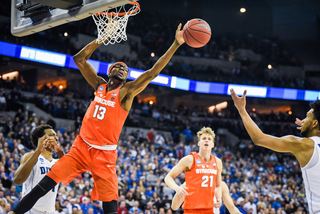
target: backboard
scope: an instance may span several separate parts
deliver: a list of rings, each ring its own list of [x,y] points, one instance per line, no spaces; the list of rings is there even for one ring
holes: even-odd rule
[[[130,3],[133,0],[58,0],[32,0],[34,1],[26,0],[11,0],[11,32],[14,36],[21,37],[29,35],[51,28],[64,24],[71,22],[77,21],[88,17],[96,13]]]

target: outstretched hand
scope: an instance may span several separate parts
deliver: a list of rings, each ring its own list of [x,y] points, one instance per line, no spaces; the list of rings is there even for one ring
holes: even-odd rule
[[[233,99],[235,107],[240,111],[241,109],[245,109],[246,103],[246,95],[247,91],[246,89],[243,93],[243,96],[241,97],[239,97],[236,93],[232,87],[230,90],[232,99]]]
[[[179,45],[181,45],[186,42],[185,41],[183,38],[183,30],[181,30],[182,23],[181,25],[181,22],[178,26],[177,31],[176,29],[176,34],[175,38]]]

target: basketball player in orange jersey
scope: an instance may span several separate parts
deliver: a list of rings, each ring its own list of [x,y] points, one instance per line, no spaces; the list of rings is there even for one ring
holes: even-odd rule
[[[235,205],[234,206],[233,200],[230,195],[229,189],[227,185],[224,181],[221,181],[221,185],[222,195],[223,202],[228,210],[231,214],[241,214],[241,213]],[[173,210],[178,210],[183,202],[184,202],[184,198],[179,197],[176,193],[172,200],[171,207]],[[214,208],[214,212],[215,214],[220,213],[219,208]],[[183,186],[185,186],[185,182],[184,181]]]
[[[98,76],[92,65],[87,61],[93,52],[101,45],[94,41],[90,43],[74,56],[74,60],[80,71],[89,84],[96,90],[95,97],[88,108],[83,120],[80,133],[75,140],[70,151],[61,158],[52,168],[49,172],[29,194],[25,196],[17,206],[12,210],[17,214],[21,214],[26,212],[31,209],[38,199],[48,192],[58,183],[62,181],[66,185],[76,176],[86,171],[90,171],[94,179],[94,186],[91,196],[92,200],[98,200],[103,201],[103,210],[105,214],[117,214],[118,184],[116,172],[117,144],[120,133],[132,104],[134,97],[144,90],[147,86],[160,72],[167,64],[177,49],[185,42],[182,35],[181,24],[179,24],[176,33],[174,42],[164,55],[157,61],[153,67],[140,75],[136,80],[126,83],[126,80],[129,70],[126,64],[121,62],[114,63],[109,70],[109,82]]]
[[[213,214],[213,207],[221,207],[221,181],[222,161],[218,158],[211,154],[214,144],[215,133],[208,127],[204,127],[197,133],[198,139],[199,153],[194,152],[182,158],[177,165],[172,168],[165,178],[165,181],[168,186],[176,191],[176,197],[178,197],[178,201],[179,207],[184,200],[183,208],[185,214]],[[174,180],[181,172],[185,171],[185,185],[178,186]],[[217,199],[217,203],[214,205],[214,195]]]

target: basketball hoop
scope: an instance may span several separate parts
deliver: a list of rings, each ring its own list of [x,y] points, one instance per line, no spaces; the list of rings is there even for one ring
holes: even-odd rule
[[[126,5],[124,5],[92,15],[93,18],[97,26],[98,36],[97,41],[99,44],[104,43],[104,45],[119,43],[127,40],[126,29],[129,16],[133,16],[140,12],[140,6],[137,2],[133,2]],[[125,8],[128,7],[130,8]]]

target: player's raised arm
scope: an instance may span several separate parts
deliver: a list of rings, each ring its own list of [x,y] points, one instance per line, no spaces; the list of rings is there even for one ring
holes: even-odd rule
[[[176,31],[175,39],[173,43],[163,56],[160,57],[151,69],[148,70],[141,74],[137,79],[132,82],[126,84],[127,90],[127,95],[131,97],[135,97],[137,95],[143,90],[144,90],[149,83],[155,78],[157,77],[157,76],[168,63],[178,48],[185,42],[183,38],[183,32],[179,29],[181,29],[181,25],[180,23]]]
[[[34,166],[38,160],[38,158],[43,150],[44,150],[48,141],[49,140],[47,135],[42,136],[44,137],[39,138],[38,142],[38,146],[36,150],[33,152],[26,153],[21,159],[20,161],[20,165],[14,174],[13,178],[13,182],[18,185],[22,185],[22,183],[24,183],[29,176]]]
[[[104,42],[100,43],[99,44],[98,40],[94,40],[87,45],[82,49],[75,55],[73,57],[75,63],[86,80],[95,90],[97,89],[99,85],[106,83],[106,82],[102,77],[98,76],[97,77],[97,73],[94,68],[88,61],[88,60],[96,49]],[[114,26],[119,24],[115,22],[111,22],[110,24],[109,22],[106,31],[109,31],[110,35],[114,33],[114,31],[118,28]],[[109,37],[105,39],[108,41]]]
[[[94,41],[93,41],[87,45],[82,49],[75,55],[73,57],[75,63],[79,69],[81,73],[88,83],[96,90],[99,85],[101,84],[100,79],[102,79],[97,76],[97,73],[94,68],[88,61],[88,60],[92,54],[101,44],[98,44],[95,39]]]
[[[247,131],[255,145],[262,146],[273,150],[279,152],[289,152],[295,155],[301,165],[303,165],[308,161],[310,157],[305,157],[300,151],[304,151],[306,146],[313,145],[313,141],[307,138],[299,138],[292,136],[277,137],[263,133],[261,130],[252,119],[249,115],[245,108],[246,106],[246,92],[245,90],[242,97],[238,97],[234,90],[230,89],[231,96]]]

